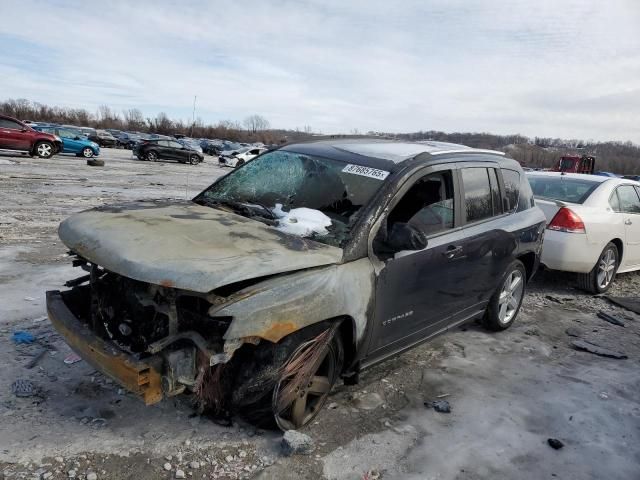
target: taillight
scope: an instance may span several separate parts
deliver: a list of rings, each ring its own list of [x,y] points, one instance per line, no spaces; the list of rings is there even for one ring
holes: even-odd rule
[[[547,227],[550,230],[560,231],[570,233],[585,233],[585,227],[583,221],[577,214],[567,207],[561,207]]]

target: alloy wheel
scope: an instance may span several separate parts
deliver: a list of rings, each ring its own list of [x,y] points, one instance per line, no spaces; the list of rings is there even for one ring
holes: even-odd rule
[[[506,324],[512,321],[517,311],[522,299],[524,291],[524,280],[522,272],[519,270],[514,270],[507,276],[498,300],[499,309],[498,314],[499,320],[502,324]]]
[[[51,156],[52,152],[52,146],[48,144],[44,143],[39,145],[37,149],[39,156],[43,157],[47,157]]]
[[[337,362],[335,350],[328,343],[320,353],[315,371],[307,373],[305,383],[298,385],[293,385],[298,376],[288,376],[285,372],[274,389],[272,404],[276,423],[283,430],[295,430],[307,425],[319,412],[327,399],[337,375]],[[304,357],[313,346],[312,342],[307,342],[298,348],[284,367],[283,371],[287,372],[287,365],[294,364]]]
[[[615,273],[617,262],[616,255],[613,249],[609,248],[603,253],[598,262],[597,277],[598,286],[602,289],[606,289],[613,279]]]
[[[90,148],[87,148],[83,149],[83,155],[85,158],[89,158],[93,157],[93,152]]]

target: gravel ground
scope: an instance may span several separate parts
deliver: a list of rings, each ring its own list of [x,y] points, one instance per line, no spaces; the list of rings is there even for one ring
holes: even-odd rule
[[[571,275],[542,271],[531,284],[517,323],[508,331],[492,335],[474,324],[466,326],[366,372],[358,386],[339,386],[307,433],[313,438],[315,449],[308,455],[283,456],[280,446],[280,433],[258,430],[238,420],[227,428],[195,414],[187,397],[179,397],[148,408],[81,361],[67,365],[63,361],[71,351],[44,319],[44,292],[75,276],[55,232],[59,222],[70,214],[97,205],[144,198],[188,198],[226,172],[209,156],[201,166],[135,161],[127,151],[104,149],[105,168],[86,166],[80,158],[60,156],[45,160],[0,155],[0,284],[3,293],[0,308],[0,452],[0,478],[154,479],[189,478],[304,478],[357,479],[394,478],[443,479],[640,478],[640,316],[611,305],[605,298],[587,295],[573,288]],[[572,349],[566,329],[582,338],[628,355],[626,361],[605,358]],[[632,297],[640,292],[640,274],[619,275],[611,294]],[[10,387],[16,379],[28,379],[38,388],[38,396],[17,399]],[[10,338],[14,330],[27,330],[39,337],[36,345],[15,345]],[[624,328],[607,323],[594,315],[601,309],[626,322]],[[423,404],[435,400],[448,400],[452,413],[439,413]],[[549,437],[561,440],[565,447],[556,451],[547,444]],[[26,366],[45,346],[46,350],[33,369]]]

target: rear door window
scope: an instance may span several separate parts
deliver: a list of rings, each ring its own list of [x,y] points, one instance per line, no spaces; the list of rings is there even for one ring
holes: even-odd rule
[[[617,193],[619,201],[620,211],[627,213],[640,214],[640,198],[634,186],[630,185],[624,185],[617,188]]]
[[[520,175],[517,171],[506,169],[502,169],[502,174],[505,190],[505,210],[510,213],[515,212],[518,208],[520,192]]]
[[[461,169],[461,175],[464,193],[464,203],[467,223],[471,223],[483,220],[494,216],[493,198],[488,169],[483,167],[471,167]]]
[[[0,128],[2,128],[20,130],[23,128],[22,125],[14,121],[7,119],[0,119]]]

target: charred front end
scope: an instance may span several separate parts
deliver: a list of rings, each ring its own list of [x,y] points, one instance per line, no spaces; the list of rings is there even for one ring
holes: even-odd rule
[[[208,313],[218,297],[137,281],[109,271],[76,255],[73,264],[87,272],[83,276],[65,283],[69,290],[47,292],[47,308],[52,323],[77,353],[96,368],[144,399],[145,403],[152,404],[167,396],[171,396],[197,388],[199,374],[212,365],[227,361],[230,355],[224,351],[224,335],[231,322],[232,317],[212,317]]]

